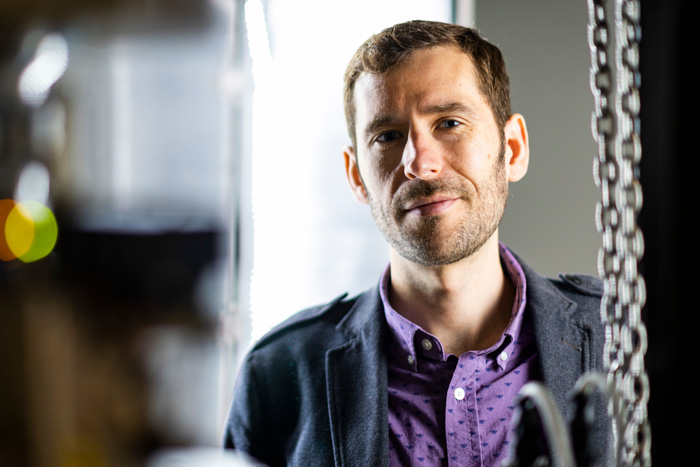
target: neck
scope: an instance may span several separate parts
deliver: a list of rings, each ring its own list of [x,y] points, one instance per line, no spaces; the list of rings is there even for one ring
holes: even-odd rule
[[[391,285],[389,291],[389,300],[396,311],[440,339],[446,353],[458,355],[470,350],[486,349],[498,341],[510,319],[515,292],[512,284],[505,276],[501,267],[497,234],[495,234],[479,250],[469,257],[452,264],[441,266],[425,266],[410,262],[391,250]]]

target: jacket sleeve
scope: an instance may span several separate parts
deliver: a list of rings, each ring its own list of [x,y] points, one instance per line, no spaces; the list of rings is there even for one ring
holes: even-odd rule
[[[261,395],[255,375],[253,360],[253,355],[249,355],[241,368],[236,380],[233,399],[225,429],[223,444],[225,449],[231,449],[245,453],[257,460],[264,462],[264,446],[270,442],[265,443],[266,432],[267,428],[264,419],[264,409],[261,403]]]

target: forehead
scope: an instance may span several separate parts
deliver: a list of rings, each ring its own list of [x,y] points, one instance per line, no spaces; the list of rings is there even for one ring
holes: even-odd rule
[[[478,86],[477,71],[470,57],[455,46],[438,46],[413,52],[408,59],[382,74],[363,73],[356,82],[354,98],[356,111],[357,131],[360,132],[367,121],[385,115],[399,116],[408,112],[418,112],[426,108],[458,103],[476,110],[486,111],[490,113],[490,109]]]

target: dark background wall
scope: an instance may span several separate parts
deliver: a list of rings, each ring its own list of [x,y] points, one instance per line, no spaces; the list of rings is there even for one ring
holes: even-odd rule
[[[504,54],[511,78],[512,110],[524,115],[530,135],[531,157],[529,172],[524,179],[511,185],[507,210],[501,226],[501,238],[542,274],[552,276],[560,272],[582,272],[597,275],[596,258],[601,241],[595,227],[595,203],[600,197],[592,175],[592,164],[597,150],[590,128],[593,99],[589,85],[590,57],[587,40],[587,6],[585,1],[538,0],[534,1],[499,0],[495,1],[477,1],[475,7],[475,26],[486,37],[500,46]]]

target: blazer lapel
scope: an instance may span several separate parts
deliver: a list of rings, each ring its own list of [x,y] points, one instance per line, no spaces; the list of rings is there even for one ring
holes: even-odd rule
[[[540,369],[542,379],[550,391],[563,416],[568,413],[570,393],[580,376],[589,370],[591,365],[591,347],[590,330],[585,326],[579,324],[573,317],[577,305],[562,294],[547,280],[536,274],[521,262],[522,267],[526,274],[527,288],[526,311],[533,320]]]
[[[334,456],[336,467],[361,465],[388,466],[388,414],[387,403],[386,324],[377,288],[371,292],[363,295],[337,328],[350,338],[344,345],[329,350],[326,355],[327,396]]]

